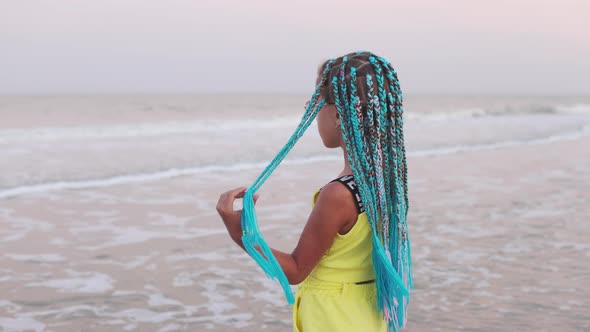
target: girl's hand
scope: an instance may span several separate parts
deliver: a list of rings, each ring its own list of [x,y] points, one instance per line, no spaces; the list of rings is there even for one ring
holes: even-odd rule
[[[237,243],[239,242],[242,236],[241,218],[242,210],[234,210],[233,206],[234,202],[237,198],[243,198],[247,188],[245,187],[240,187],[221,194],[216,207],[217,211],[221,217],[226,227],[231,238]],[[253,198],[256,205],[259,195],[255,194]]]

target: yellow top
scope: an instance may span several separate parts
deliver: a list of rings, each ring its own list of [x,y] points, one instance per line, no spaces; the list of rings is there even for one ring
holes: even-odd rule
[[[387,332],[387,323],[377,308],[376,291],[376,283],[355,284],[357,282],[375,279],[372,262],[372,237],[370,225],[364,212],[358,215],[356,223],[350,231],[344,235],[337,234],[332,246],[319,262],[311,273],[297,288],[293,310],[293,332],[324,332],[328,331],[349,332],[367,331],[376,332]],[[315,205],[319,190],[313,196],[313,205]]]
[[[310,274],[311,277],[319,280],[339,282],[357,282],[371,280],[375,277],[373,268],[372,257],[372,243],[371,228],[365,212],[358,215],[356,223],[350,231],[343,235],[337,233],[336,237],[332,245],[324,255],[314,269]],[[313,205],[314,207],[320,190],[317,190],[313,197]]]

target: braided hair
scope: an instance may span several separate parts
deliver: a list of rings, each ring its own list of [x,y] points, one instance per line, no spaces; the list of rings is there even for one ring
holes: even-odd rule
[[[300,125],[288,142],[254,183],[246,192],[242,217],[243,241],[247,251],[259,264],[269,277],[279,279],[290,304],[294,301],[286,277],[259,233],[254,212],[253,194],[279,164],[325,104],[334,104],[338,112],[347,155],[372,231],[372,258],[375,274],[377,293],[376,306],[388,323],[388,331],[397,331],[406,324],[409,299],[409,290],[413,288],[412,266],[407,223],[408,200],[407,169],[403,125],[403,98],[396,72],[388,61],[369,52],[360,51],[326,61],[320,68],[316,89],[312,95]],[[259,244],[265,257],[253,248]]]

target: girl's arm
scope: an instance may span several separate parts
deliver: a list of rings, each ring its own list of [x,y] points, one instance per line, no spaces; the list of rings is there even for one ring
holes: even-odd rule
[[[298,284],[306,278],[332,244],[339,230],[349,223],[356,221],[357,212],[351,192],[338,182],[332,182],[323,187],[319,194],[315,205],[304,228],[297,245],[291,254],[270,248],[273,254],[281,266],[290,284]],[[241,211],[233,211],[233,200],[243,197],[246,189],[242,187],[222,194],[217,205],[217,209],[225,224],[231,237],[241,248],[245,250],[241,240],[242,233],[241,224]]]

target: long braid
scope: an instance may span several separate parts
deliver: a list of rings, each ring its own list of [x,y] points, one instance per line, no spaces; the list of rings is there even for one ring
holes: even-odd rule
[[[366,74],[366,82],[368,90],[368,105],[367,109],[368,121],[368,132],[371,143],[371,157],[372,163],[370,173],[375,190],[377,194],[377,198],[376,202],[378,207],[377,209],[378,213],[375,217],[377,221],[377,225],[381,231],[380,239],[383,243],[387,243],[389,239],[389,213],[382,213],[387,210],[385,188],[383,182],[383,167],[380,129],[381,125],[380,120],[380,106],[378,98],[375,94],[373,84],[372,75]]]
[[[356,147],[347,148],[347,152],[356,151],[356,155],[349,159],[366,212],[373,231],[373,257],[378,295],[378,307],[388,321],[389,330],[396,331],[405,324],[409,291],[412,285],[410,272],[409,244],[406,240],[407,195],[405,155],[401,117],[401,104],[387,97],[393,92],[398,95],[399,87],[390,70],[383,67],[370,53],[369,61],[372,65],[377,83],[377,95],[374,91],[373,76],[367,72],[364,76],[366,84],[363,95],[358,96],[352,86],[358,86],[354,79],[357,75],[357,68],[350,66],[351,96],[347,99],[357,101],[355,110],[348,108],[356,117],[351,118],[351,124],[341,124],[346,144],[357,144]],[[337,80],[332,80],[332,86],[336,107],[342,119],[349,119],[343,112],[346,108],[341,102],[342,88],[335,87]],[[383,72],[389,73],[386,86]],[[352,55],[350,61],[358,63],[356,57]],[[363,100],[362,107],[358,105],[358,100]],[[366,58],[367,54],[360,54],[362,58]],[[340,71],[340,82],[343,75]]]
[[[243,232],[242,236],[242,240],[244,247],[249,254],[258,264],[263,270],[267,276],[280,282],[289,305],[294,303],[294,298],[288,281],[283,271],[266,242],[260,234],[260,230],[257,221],[253,197],[256,192],[285,157],[313,121],[325,103],[325,100],[320,101],[320,88],[325,85],[326,79],[334,59],[330,59],[326,64],[321,77],[311,98],[300,123],[286,144],[280,151],[249,188],[247,189],[243,199],[243,207],[241,219],[241,224]],[[256,246],[260,247],[262,254],[257,250]]]
[[[395,97],[392,102],[395,106],[396,125],[394,127],[399,133],[399,140],[398,144],[401,148],[402,163],[404,170],[402,174],[405,200],[407,206],[409,207],[407,180],[407,169],[404,139],[403,124],[403,97],[397,76],[397,74],[386,59],[380,57],[379,60],[384,66],[383,66],[390,84],[390,92],[395,93]]]
[[[400,246],[398,253],[397,269],[401,274],[405,284],[411,289],[413,288],[413,280],[410,243],[406,220],[407,216],[407,211],[409,206],[407,180],[407,167],[404,138],[403,125],[403,97],[397,76],[395,71],[387,60],[383,58],[378,59],[383,65],[387,77],[390,84],[390,93],[388,96],[390,103],[393,107],[395,124],[392,129],[395,129],[396,145],[399,148],[395,155],[396,157],[396,162],[399,166],[396,176],[400,178],[400,181],[396,181],[398,184],[397,192],[403,192],[403,200],[398,197],[397,218],[403,222],[398,222],[399,228],[397,232],[400,240],[393,244],[395,246]],[[399,310],[400,317],[402,314],[405,322],[407,318],[407,311],[402,310],[407,306],[409,299],[405,299]]]
[[[379,127],[381,131],[381,144],[383,151],[384,172],[385,188],[392,189],[392,171],[390,165],[390,150],[395,150],[395,147],[390,147],[391,137],[387,129],[392,127],[391,125],[390,118],[387,116],[389,111],[388,104],[388,100],[386,96],[387,91],[385,87],[383,74],[380,64],[376,62],[375,57],[371,56],[369,60],[373,67],[378,84],[379,99],[381,111],[379,114],[381,125]],[[388,211],[393,209],[393,203],[389,199],[387,202],[387,209]],[[387,194],[388,194],[392,197],[393,192],[389,189]]]

